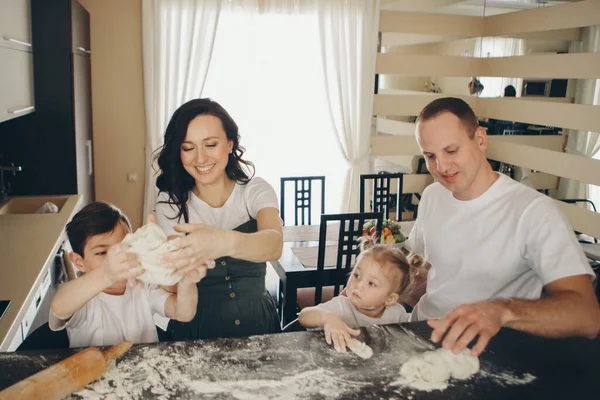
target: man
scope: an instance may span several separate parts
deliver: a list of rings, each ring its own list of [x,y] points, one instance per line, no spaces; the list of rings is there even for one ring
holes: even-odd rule
[[[413,311],[412,321],[427,320],[433,330],[432,339],[436,343],[443,338],[442,346],[457,353],[478,337],[472,355],[479,355],[494,335],[504,326],[547,337],[582,336],[595,339],[600,330],[600,310],[590,280],[594,275],[568,223],[552,199],[501,174],[494,172],[486,159],[487,137],[485,129],[478,126],[476,117],[468,104],[458,98],[440,98],[427,105],[418,116],[416,130],[417,140],[431,173],[438,181],[426,188],[420,201],[418,218],[409,237],[409,244],[416,253],[424,255],[431,265],[426,292]],[[540,299],[542,288],[547,295]]]

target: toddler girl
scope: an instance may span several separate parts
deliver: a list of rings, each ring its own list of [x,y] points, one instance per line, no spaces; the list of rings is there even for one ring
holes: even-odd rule
[[[346,285],[346,296],[340,295],[325,303],[303,309],[299,316],[299,322],[304,328],[323,327],[327,344],[333,344],[336,350],[344,352],[352,336],[358,336],[360,331],[352,328],[376,324],[386,324],[408,322],[410,317],[402,305],[397,302],[402,294],[409,291],[413,285],[411,268],[420,269],[424,263],[422,258],[414,254],[405,255],[402,249],[397,247],[383,244],[375,244],[375,237],[364,237],[360,239],[361,253],[357,256],[356,264]]]

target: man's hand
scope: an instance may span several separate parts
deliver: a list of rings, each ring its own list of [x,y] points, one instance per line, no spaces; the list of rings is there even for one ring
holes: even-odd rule
[[[350,329],[335,313],[327,316],[326,322],[323,327],[327,344],[333,344],[337,352],[346,352],[346,348],[347,344],[351,338],[351,336],[357,336],[360,334],[360,330]]]
[[[476,345],[472,348],[471,353],[474,356],[479,356],[486,347],[490,339],[497,334],[502,326],[506,325],[510,312],[503,299],[497,299],[489,301],[485,301],[469,304],[462,305],[455,308],[439,320],[429,320],[428,323],[434,330],[431,336],[431,340],[436,343],[443,339],[442,346],[456,354],[463,350],[474,339],[479,336]]]
[[[136,255],[128,252],[129,246],[122,243],[118,243],[109,248],[105,259],[102,268],[106,277],[110,284],[109,286],[113,284],[128,279],[132,279],[142,274],[146,271],[142,269],[131,271],[140,265]]]

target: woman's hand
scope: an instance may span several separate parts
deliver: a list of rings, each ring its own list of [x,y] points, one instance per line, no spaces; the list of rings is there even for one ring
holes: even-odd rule
[[[325,335],[326,341],[329,344],[333,344],[336,351],[341,352],[346,352],[346,347],[352,336],[356,336],[360,335],[360,330],[351,329],[335,314],[327,315],[327,320],[323,327]]]
[[[227,255],[224,248],[227,243],[229,231],[225,231],[217,228],[201,224],[185,224],[174,227],[177,232],[188,232],[187,236],[181,237],[168,242],[168,246],[171,252],[162,256],[162,262],[165,267],[174,268],[177,270],[175,274],[180,275],[184,275],[195,269],[199,270],[204,269],[204,276],[206,272],[206,268],[214,268],[215,264],[214,259]]]

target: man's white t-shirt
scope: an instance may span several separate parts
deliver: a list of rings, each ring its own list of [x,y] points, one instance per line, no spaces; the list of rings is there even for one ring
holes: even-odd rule
[[[49,325],[52,330],[57,331],[66,328],[69,339],[70,347],[79,347],[112,345],[127,341],[131,341],[135,343],[153,343],[159,341],[153,317],[154,312],[165,317],[165,304],[170,293],[155,285],[147,284],[137,281],[128,281],[123,295],[110,295],[102,292],[93,298],[67,321],[59,319],[50,311]]]
[[[544,286],[556,280],[575,275],[594,274],[568,222],[552,199],[499,173],[499,178],[478,198],[467,201],[457,200],[450,191],[437,182],[428,186],[423,193],[416,222],[409,236],[408,243],[413,251],[424,256],[431,265],[428,276],[426,293],[419,301],[412,313],[411,321],[439,318],[458,305],[496,298],[538,299]]]
[[[355,328],[372,325],[379,325],[406,322],[410,319],[410,315],[401,304],[395,303],[386,307],[381,317],[377,318],[370,317],[359,312],[348,297],[344,296],[336,296],[327,302],[317,305],[318,308],[331,312],[340,317],[345,324],[352,328]]]
[[[278,200],[274,190],[265,180],[259,177],[255,177],[246,184],[236,184],[231,194],[223,206],[219,208],[213,208],[190,191],[188,203],[189,222],[194,223],[200,221],[204,224],[226,230],[232,230],[250,220],[250,218],[256,219],[257,214],[261,209],[270,207],[278,209]],[[165,232],[168,236],[181,234],[174,231],[174,226],[184,223],[183,217],[176,219],[171,219],[177,215],[177,208],[164,202],[170,198],[166,192],[160,192],[156,206],[156,215],[157,223]]]

